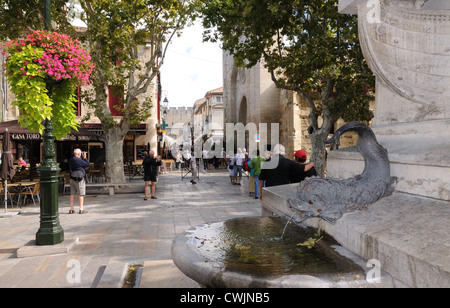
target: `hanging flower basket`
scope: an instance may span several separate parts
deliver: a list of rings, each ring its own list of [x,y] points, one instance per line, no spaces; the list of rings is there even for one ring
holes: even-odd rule
[[[88,85],[90,75],[94,67],[89,54],[82,48],[79,42],[66,35],[47,31],[34,31],[25,37],[5,43],[2,47],[2,52],[6,59],[4,65],[11,90],[16,95],[16,100],[13,104],[19,107],[20,114],[19,121],[22,126],[34,132],[42,133],[44,129],[43,122],[52,119],[55,137],[59,139],[67,135],[72,128],[77,128],[76,115],[74,109],[75,91],[77,87]]]

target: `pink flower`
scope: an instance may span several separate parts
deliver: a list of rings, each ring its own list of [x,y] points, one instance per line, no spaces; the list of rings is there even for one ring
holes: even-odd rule
[[[34,31],[29,35],[20,40],[8,42],[2,46],[2,53],[7,54],[11,54],[22,51],[22,46],[30,45],[44,50],[41,58],[33,59],[33,63],[38,63],[41,67],[38,72],[44,72],[56,79],[74,79],[77,85],[85,85],[89,83],[89,77],[94,67],[91,61],[90,55],[83,50],[78,40],[72,40],[69,36],[61,34],[44,31]],[[24,60],[23,66],[27,66],[29,62]],[[37,53],[37,49],[33,49],[33,54]],[[23,67],[20,71],[24,71]]]

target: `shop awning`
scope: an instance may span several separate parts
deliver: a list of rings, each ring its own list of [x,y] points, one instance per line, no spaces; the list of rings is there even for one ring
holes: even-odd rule
[[[0,140],[2,137],[2,135],[6,127],[10,133],[10,139],[14,141],[42,141],[42,136],[38,133],[34,133],[25,128],[21,128],[17,120],[9,121],[0,123]],[[80,127],[77,131],[73,129],[70,134],[60,141],[103,141],[102,137],[84,128]]]
[[[140,125],[135,125],[131,126],[129,132],[128,130],[128,135],[143,135],[147,134],[148,129],[148,125],[146,124],[138,124]],[[83,127],[84,128],[94,133],[103,135],[104,134],[102,124],[100,123],[92,123],[90,124],[84,124]]]

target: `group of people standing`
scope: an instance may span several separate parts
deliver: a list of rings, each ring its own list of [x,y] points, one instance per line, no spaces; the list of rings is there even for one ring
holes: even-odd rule
[[[242,174],[244,167],[249,174],[249,183],[248,188],[250,197],[257,199],[262,199],[262,188],[267,187],[302,182],[306,177],[317,176],[317,172],[312,161],[306,164],[307,156],[305,151],[299,150],[294,153],[295,161],[284,157],[285,153],[285,149],[283,145],[276,145],[272,153],[268,152],[262,157],[259,150],[251,157],[243,150],[239,148],[235,154],[227,156],[227,161],[230,178],[232,185],[241,185]],[[271,160],[275,164],[268,164]]]
[[[262,199],[262,191],[263,187],[267,187],[300,182],[308,177],[317,175],[313,162],[306,163],[306,153],[302,149],[294,153],[295,161],[285,158],[285,148],[281,145],[276,145],[272,153],[267,152],[263,158],[258,149],[250,158],[244,149],[238,148],[236,153],[231,153],[224,158],[228,169],[231,183],[240,186],[242,178],[243,171],[249,172],[249,183],[248,188],[250,196],[256,199]],[[83,207],[84,197],[86,193],[85,174],[85,168],[90,165],[85,153],[78,148],[74,150],[74,155],[69,162],[70,170],[70,186],[71,190],[69,215],[75,213],[74,208],[74,204],[75,196],[78,195],[79,203],[79,214],[88,213]],[[161,157],[155,157],[154,151],[145,152],[145,157],[143,161],[145,188],[145,193],[144,200],[148,199],[149,186],[151,186],[150,195],[152,199],[157,199],[155,194],[157,178],[159,168],[162,164]],[[197,159],[189,153],[184,159],[189,165],[192,175],[191,183],[196,184],[195,180],[197,169]],[[268,164],[271,160],[275,164]]]

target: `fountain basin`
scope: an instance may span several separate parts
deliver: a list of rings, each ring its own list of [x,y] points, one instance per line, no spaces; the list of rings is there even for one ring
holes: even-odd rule
[[[252,287],[256,288],[317,287],[366,287],[365,274],[358,257],[337,244],[332,238],[326,235],[322,237],[317,235],[314,229],[303,227],[292,223],[288,224],[283,235],[287,220],[277,217],[247,217],[232,219],[221,222],[207,224],[190,229],[177,236],[172,245],[172,258],[177,267],[186,275],[205,287],[217,287],[240,288]],[[304,244],[311,239],[316,239],[314,247],[309,248]]]

